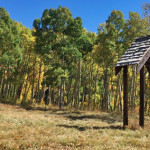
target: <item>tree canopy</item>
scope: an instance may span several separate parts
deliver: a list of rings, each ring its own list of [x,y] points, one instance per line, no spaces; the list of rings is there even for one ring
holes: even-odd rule
[[[105,22],[99,25],[96,33],[88,31],[83,27],[82,20],[79,16],[74,18],[72,13],[68,8],[60,6],[56,9],[52,8],[44,10],[40,19],[36,18],[33,22],[33,29],[26,28],[26,27],[16,21],[11,19],[8,12],[4,8],[0,7],[0,79],[0,97],[5,100],[14,101],[23,104],[30,103],[34,104],[35,103],[42,104],[46,98],[46,91],[48,88],[48,99],[45,104],[59,105],[61,110],[64,105],[71,109],[80,109],[97,110],[101,109],[109,111],[116,110],[114,109],[122,110],[122,76],[115,77],[114,65],[134,40],[137,37],[149,35],[150,31],[149,19],[150,15],[150,4],[144,3],[142,8],[143,8],[144,17],[143,18],[136,12],[129,12],[129,18],[124,20],[124,15],[121,11],[113,10]],[[131,107],[138,105],[139,100],[137,96],[139,91],[139,76],[135,74],[135,68],[132,66],[129,71],[129,78],[132,82],[128,92],[132,95],[129,99],[129,103]],[[148,73],[146,70],[146,100],[145,104],[146,110],[150,110],[150,106],[149,91],[150,87]]]

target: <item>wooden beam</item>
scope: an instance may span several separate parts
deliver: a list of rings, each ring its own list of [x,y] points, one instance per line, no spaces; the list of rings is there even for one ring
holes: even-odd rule
[[[137,67],[137,71],[138,73],[145,64],[148,60],[150,56],[150,48],[149,48],[144,55],[140,61],[138,62]]]
[[[149,58],[145,65],[150,75],[150,58]]]
[[[126,128],[124,127],[128,125],[128,68],[129,67],[125,66],[123,68],[123,78],[124,90],[123,88],[124,93],[123,98],[124,102],[123,117],[123,127]]]
[[[144,93],[145,89],[144,91],[145,85],[144,81],[145,83],[144,79],[145,81],[144,76],[144,68],[143,66],[140,72],[140,103],[139,118],[139,125],[142,127],[144,127]]]
[[[122,66],[119,66],[115,67],[115,75],[118,75],[119,71],[120,72],[122,68]]]

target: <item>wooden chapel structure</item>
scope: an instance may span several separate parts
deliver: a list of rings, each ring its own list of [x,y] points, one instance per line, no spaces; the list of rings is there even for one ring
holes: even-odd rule
[[[140,101],[139,120],[139,125],[142,127],[144,127],[144,94],[145,90],[144,86],[145,82],[144,71],[144,67],[145,65],[150,75],[150,36],[145,36],[147,37],[142,37],[135,39],[135,40],[127,50],[121,58],[117,63],[115,67],[115,71],[116,75],[120,72],[123,67],[123,87],[124,85],[123,94],[124,92],[123,97],[123,127],[127,126],[128,124],[128,66],[131,65],[136,65],[137,74],[139,71],[140,73]]]

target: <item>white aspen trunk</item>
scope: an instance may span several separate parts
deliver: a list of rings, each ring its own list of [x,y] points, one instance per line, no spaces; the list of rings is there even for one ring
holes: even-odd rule
[[[70,104],[71,100],[70,98],[70,94],[72,82],[72,74],[69,79],[69,82],[67,88],[67,105]]]
[[[41,72],[42,64],[42,60],[40,63],[39,73],[38,80],[37,95],[36,102],[39,102],[40,100],[40,94],[39,96],[40,88],[40,84]]]
[[[88,101],[88,109],[90,112],[91,108],[91,73],[92,75],[91,71],[92,73],[91,68],[91,64],[90,66],[89,79],[89,88]]]
[[[80,96],[80,92],[81,82],[81,59],[79,60],[78,69],[78,100],[77,109],[79,109]]]
[[[36,64],[36,55],[35,58],[33,66],[33,76],[32,89],[31,101],[33,102],[34,96],[34,90],[35,78]]]
[[[96,104],[96,94],[97,86],[97,82],[99,69],[98,67],[97,72],[97,73],[95,77],[95,89],[94,93],[95,91],[94,95],[94,99],[93,112],[95,110]]]

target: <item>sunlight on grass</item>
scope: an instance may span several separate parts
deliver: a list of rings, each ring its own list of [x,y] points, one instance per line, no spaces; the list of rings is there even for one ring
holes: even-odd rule
[[[21,108],[17,106],[12,106],[4,104],[0,104],[0,149],[4,150],[15,149],[56,149],[61,150],[66,149],[70,150],[71,149],[97,150],[102,149],[106,149],[110,150],[115,149],[125,149],[123,150],[130,149],[150,149],[150,145],[149,141],[150,135],[150,117],[146,115],[145,127],[146,128],[142,129],[138,126],[137,115],[129,117],[130,123],[126,130],[122,130],[122,116],[116,113],[90,112],[75,112],[52,110],[47,111],[37,110],[26,110]]]

